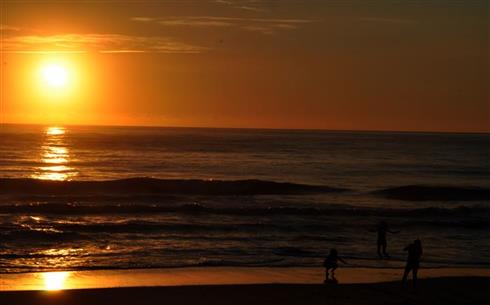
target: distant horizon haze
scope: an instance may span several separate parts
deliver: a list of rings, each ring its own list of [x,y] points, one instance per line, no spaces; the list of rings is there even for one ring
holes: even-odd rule
[[[356,133],[425,133],[431,134],[429,133],[470,134],[489,134],[490,131],[467,131],[445,130],[403,130],[381,129],[337,129],[315,128],[292,128],[270,127],[237,127],[215,126],[200,126],[198,125],[194,126],[162,125],[138,125],[104,124],[76,124],[64,123],[60,124],[56,123],[15,123],[7,122],[5,123],[0,123],[0,132],[3,125],[4,126],[10,125],[13,126],[32,126],[55,127],[106,127],[123,128],[127,127],[138,128],[144,128],[193,129],[211,129],[224,130],[228,129],[233,130],[233,129],[240,130],[259,130],[282,131],[295,131],[316,132],[314,131],[323,132],[332,132],[347,133],[351,132]]]

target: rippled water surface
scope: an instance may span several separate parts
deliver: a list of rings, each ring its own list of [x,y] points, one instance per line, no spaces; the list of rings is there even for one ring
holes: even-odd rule
[[[355,265],[385,267],[401,265],[405,254],[401,249],[414,238],[420,237],[425,245],[424,262],[429,265],[490,265],[490,213],[488,190],[490,183],[490,136],[486,134],[451,134],[343,132],[172,128],[37,126],[2,125],[0,132],[0,272],[79,269],[144,268],[207,265],[282,266],[318,266],[329,248],[335,247]],[[370,232],[380,220],[386,220],[399,234],[389,236],[391,260],[377,261],[375,250],[376,235]],[[418,187],[396,189],[413,185]]]

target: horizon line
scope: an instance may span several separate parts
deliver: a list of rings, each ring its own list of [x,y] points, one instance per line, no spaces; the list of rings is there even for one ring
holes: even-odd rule
[[[317,128],[291,128],[269,127],[234,127],[212,126],[183,126],[161,125],[140,125],[106,124],[64,124],[32,123],[12,123],[0,122],[0,128],[4,125],[14,125],[37,126],[54,126],[93,127],[123,127],[146,128],[171,128],[194,129],[220,129],[243,130],[260,130],[283,131],[309,131],[332,132],[364,132],[393,133],[421,133],[430,134],[428,133],[437,134],[490,134],[490,131],[463,131],[419,130],[402,130],[380,129],[339,129]]]

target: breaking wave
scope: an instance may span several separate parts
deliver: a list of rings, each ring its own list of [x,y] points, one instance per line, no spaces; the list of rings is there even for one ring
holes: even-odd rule
[[[309,194],[347,191],[346,189],[324,186],[279,182],[259,180],[244,180],[226,181],[222,180],[172,179],[162,179],[140,177],[126,179],[99,181],[51,181],[26,178],[22,179],[0,179],[0,194],[7,195],[39,195],[68,197],[73,196],[102,195],[106,194],[127,195],[137,194],[144,195],[226,195],[256,195],[279,194]]]
[[[468,187],[446,186],[435,186],[411,185],[398,187],[388,188],[373,192],[375,194],[386,198],[410,201],[469,201],[490,200],[490,188]]]

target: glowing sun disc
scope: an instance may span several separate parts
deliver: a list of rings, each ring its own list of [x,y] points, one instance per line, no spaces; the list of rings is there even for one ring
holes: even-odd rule
[[[55,64],[51,64],[42,67],[41,71],[41,75],[44,82],[49,86],[55,88],[59,88],[63,87],[67,84],[68,80],[68,71],[64,66]]]

